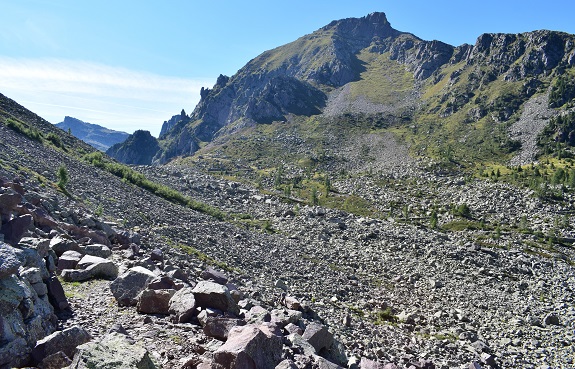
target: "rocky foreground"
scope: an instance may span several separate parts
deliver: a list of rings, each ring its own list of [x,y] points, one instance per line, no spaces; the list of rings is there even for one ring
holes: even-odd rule
[[[391,216],[381,219],[363,218],[338,210],[283,203],[279,197],[243,184],[176,167],[145,169],[146,175],[238,217],[226,222],[170,203],[113,176],[21,136],[0,126],[1,198],[2,218],[1,315],[0,363],[2,367],[34,365],[45,368],[117,367],[117,362],[140,368],[318,368],[356,367],[363,368],[563,368],[573,366],[575,325],[573,247],[555,245],[543,251],[533,233],[555,231],[563,239],[571,239],[571,199],[560,205],[539,201],[528,192],[502,184],[421,173],[397,182],[390,177],[385,185],[370,179],[346,179],[333,184],[340,193],[361,191],[360,196],[370,198]],[[489,224],[509,225],[496,236],[484,229],[451,232],[429,229],[426,212],[433,203],[440,209],[463,201],[469,205],[472,216]],[[64,163],[70,172],[69,197],[55,189],[56,171]],[[399,210],[389,209],[389,200],[411,205],[406,220]],[[522,215],[529,221],[530,234],[512,229]],[[439,224],[447,224],[458,217],[446,211],[439,211]]]

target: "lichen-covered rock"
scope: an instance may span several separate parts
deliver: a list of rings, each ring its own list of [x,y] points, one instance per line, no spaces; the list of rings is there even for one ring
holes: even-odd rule
[[[86,343],[77,347],[77,352],[69,369],[91,369],[96,368],[119,369],[133,368],[138,369],[154,369],[159,368],[153,360],[147,349],[139,344],[131,342],[125,335],[117,333],[110,333],[102,339],[98,341]]]
[[[19,267],[23,265],[17,256],[17,250],[11,246],[0,241],[0,279],[7,277],[17,272]]]
[[[47,357],[61,351],[68,357],[72,358],[76,351],[76,347],[90,341],[92,337],[90,335],[86,330],[78,326],[75,326],[64,330],[55,332],[44,338],[38,341],[32,352],[32,357],[36,363],[40,363]]]
[[[56,327],[57,319],[49,302],[47,296],[40,297],[27,280],[21,278],[16,274],[12,274],[0,279],[0,343],[0,367],[16,367],[24,365],[28,360],[32,349],[38,340],[51,333]]]

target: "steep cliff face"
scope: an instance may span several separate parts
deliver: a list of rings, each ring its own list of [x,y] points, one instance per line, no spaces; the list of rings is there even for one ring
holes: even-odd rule
[[[183,111],[179,114],[173,116],[168,120],[163,123],[160,133],[159,138],[165,137],[169,131],[179,124],[185,124],[189,122],[189,118],[186,114],[184,110],[181,110]]]
[[[106,151],[106,154],[125,164],[142,165],[150,164],[154,156],[160,149],[157,139],[152,136],[149,131],[138,130],[128,137],[128,139],[122,143],[114,145]]]

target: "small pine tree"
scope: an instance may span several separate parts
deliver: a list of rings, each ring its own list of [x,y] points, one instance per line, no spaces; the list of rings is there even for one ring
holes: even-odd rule
[[[58,182],[57,184],[60,189],[64,190],[69,181],[69,174],[65,165],[61,165],[59,168],[57,173],[58,177]]]
[[[438,224],[438,217],[437,213],[435,209],[433,209],[430,215],[430,228],[432,229],[436,229]]]
[[[313,187],[311,191],[311,204],[315,206],[319,204],[318,192],[316,187]]]
[[[406,221],[409,221],[409,207],[406,203],[403,207],[402,212],[403,210],[403,215]]]
[[[324,183],[325,187],[325,196],[327,197],[332,188],[331,187],[331,183],[330,179],[328,175],[327,176],[326,174]]]

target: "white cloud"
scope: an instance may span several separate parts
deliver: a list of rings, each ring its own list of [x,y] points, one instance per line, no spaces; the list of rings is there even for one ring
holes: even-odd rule
[[[53,59],[20,59],[0,57],[0,92],[16,101],[51,122],[58,123],[67,115],[92,123],[99,124],[109,128],[131,133],[138,129],[150,130],[153,135],[158,136],[163,121],[180,112],[183,107],[189,114],[200,99],[199,92],[202,86],[211,87],[216,80],[204,79],[191,79],[165,76],[88,62]]]

